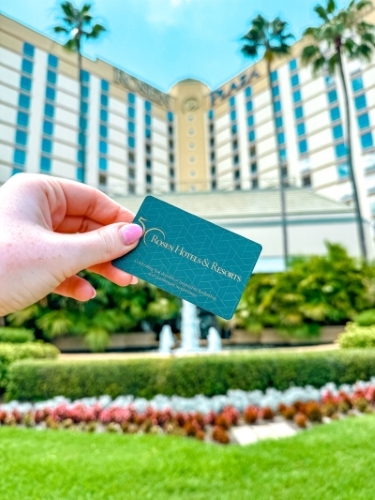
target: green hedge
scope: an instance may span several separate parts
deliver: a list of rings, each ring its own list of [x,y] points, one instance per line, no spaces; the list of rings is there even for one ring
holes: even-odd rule
[[[107,394],[113,397],[129,394],[139,397],[150,398],[157,394],[174,395],[189,397],[199,394],[209,396],[226,393],[229,389],[262,390],[272,387],[283,390],[293,385],[301,386],[310,385],[320,387],[328,382],[343,383],[353,383],[358,380],[366,380],[375,375],[375,350],[347,350],[316,353],[283,353],[277,354],[265,353],[239,354],[177,359],[152,359],[121,361],[87,361],[73,362],[23,361],[13,364],[9,371],[9,383],[7,387],[7,399],[30,400],[41,400],[61,395],[74,399]]]
[[[348,323],[345,328],[345,332],[340,335],[338,339],[341,348],[375,348],[375,325],[371,326],[359,326],[354,323]]]
[[[22,328],[0,327],[0,342],[14,343],[18,343],[33,342],[34,340],[34,334],[33,330]]]
[[[27,359],[56,359],[59,353],[57,348],[49,344],[45,344],[38,342],[33,342],[31,343],[24,343],[20,344],[8,343],[0,343],[0,394],[6,386],[9,368],[10,365],[16,361]]]

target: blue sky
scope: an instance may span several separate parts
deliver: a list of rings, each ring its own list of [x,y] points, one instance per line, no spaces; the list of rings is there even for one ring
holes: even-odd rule
[[[138,77],[164,91],[168,91],[173,84],[182,79],[187,77],[200,79],[214,89],[241,71],[251,63],[240,54],[240,38],[247,30],[250,20],[259,13],[271,18],[279,15],[290,23],[290,28],[298,40],[306,26],[317,24],[317,19],[312,10],[317,0],[219,0],[96,0],[93,4],[93,14],[108,27],[108,31],[102,39],[92,44],[85,44],[84,53],[93,58],[99,57]],[[45,0],[37,2],[28,0],[0,0],[0,11],[44,34],[53,37],[52,27],[59,12],[59,3],[54,0]],[[340,5],[348,4],[346,0],[338,0]]]

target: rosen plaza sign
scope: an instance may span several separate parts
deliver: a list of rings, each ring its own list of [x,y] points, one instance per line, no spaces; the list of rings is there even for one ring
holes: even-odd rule
[[[146,98],[162,106],[167,109],[169,109],[170,97],[162,92],[130,75],[114,67],[114,82],[123,86],[132,92],[138,93],[142,95]]]
[[[252,80],[260,77],[256,70],[250,71],[252,72],[242,74],[235,80],[231,83],[224,86],[210,93],[211,103],[212,107],[216,102],[217,100],[221,100],[226,98],[235,92],[252,82]]]

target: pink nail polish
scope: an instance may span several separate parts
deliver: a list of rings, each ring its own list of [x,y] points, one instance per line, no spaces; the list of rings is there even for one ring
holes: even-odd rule
[[[130,245],[137,241],[142,235],[143,231],[141,227],[139,225],[135,224],[130,224],[126,226],[124,226],[120,229],[120,233],[125,244],[126,245]]]
[[[94,290],[93,288],[92,293],[91,299],[94,299],[96,297],[97,293],[95,289]]]

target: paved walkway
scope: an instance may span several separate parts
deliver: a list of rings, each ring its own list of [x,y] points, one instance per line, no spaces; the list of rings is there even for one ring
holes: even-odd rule
[[[175,354],[160,354],[156,351],[150,351],[152,352],[122,353],[124,352],[114,353],[88,353],[66,354],[61,354],[59,357],[60,360],[74,361],[89,360],[108,360],[131,359],[137,359],[158,358],[162,357],[167,358],[186,356],[191,356],[208,355],[207,351],[202,351],[201,353]],[[268,352],[292,352],[296,353],[309,352],[330,351],[338,349],[338,344],[325,344],[321,345],[298,347],[288,347],[278,348],[258,349],[224,350],[214,355],[229,356],[235,354],[243,354],[251,352],[255,353]]]

